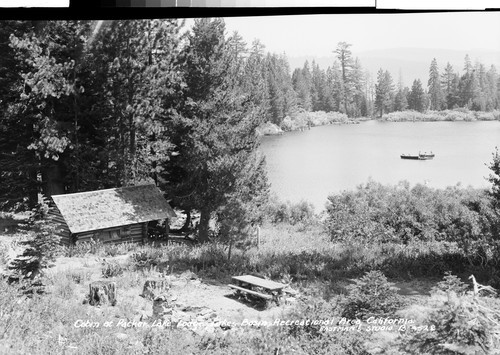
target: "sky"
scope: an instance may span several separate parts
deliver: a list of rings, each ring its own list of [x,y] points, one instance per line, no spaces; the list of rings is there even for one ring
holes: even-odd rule
[[[468,51],[473,50],[500,51],[500,12],[450,12],[446,13],[394,14],[339,14],[239,17],[225,18],[227,33],[238,31],[248,44],[257,38],[266,46],[267,51],[277,53],[285,53],[290,56],[331,56],[338,42],[344,41],[352,44],[351,50],[356,53],[379,49],[404,48],[429,48],[450,49]]]

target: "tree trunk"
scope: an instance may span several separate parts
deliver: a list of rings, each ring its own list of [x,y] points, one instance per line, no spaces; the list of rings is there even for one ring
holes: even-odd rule
[[[230,261],[232,252],[232,248],[234,243],[234,241],[232,238],[229,244],[228,253],[228,261]]]
[[[189,209],[184,211],[186,214],[186,220],[184,224],[181,229],[183,232],[188,230],[191,223],[191,210]]]
[[[30,209],[32,209],[36,207],[38,202],[38,187],[37,172],[35,167],[29,169],[28,174],[28,190],[29,188],[28,195],[28,204]]]
[[[111,281],[98,281],[90,283],[89,288],[90,289],[89,296],[89,305],[105,305],[109,304],[113,306],[116,305],[117,300],[116,299],[116,283]]]
[[[257,245],[257,249],[261,248],[260,247],[261,238],[260,240],[261,235],[260,226],[257,225],[256,228],[256,233]]]
[[[53,195],[65,194],[64,193],[63,174],[61,164],[58,162],[49,165],[44,171],[42,176],[44,183],[44,194],[46,197],[50,197]]]
[[[209,225],[210,217],[210,211],[206,210],[202,210],[201,212],[199,226],[199,231],[198,238],[199,242],[203,243],[208,242]]]

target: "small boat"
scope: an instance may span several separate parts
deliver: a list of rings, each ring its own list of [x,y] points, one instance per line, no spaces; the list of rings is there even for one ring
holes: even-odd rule
[[[436,155],[431,152],[430,154],[425,153],[423,154],[419,153],[418,155],[402,154],[400,157],[402,158],[400,159],[417,160],[430,160],[434,158],[435,156]]]

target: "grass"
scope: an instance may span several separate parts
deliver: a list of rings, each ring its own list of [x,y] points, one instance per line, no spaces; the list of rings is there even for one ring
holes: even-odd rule
[[[291,318],[324,318],[341,315],[342,301],[348,295],[352,278],[359,278],[369,270],[379,270],[392,280],[399,279],[411,280],[420,277],[440,278],[448,270],[465,274],[469,261],[454,242],[412,242],[405,245],[392,243],[377,244],[357,243],[344,244],[332,242],[319,223],[301,221],[293,225],[287,223],[265,224],[261,229],[261,242],[258,247],[255,240],[248,248],[234,250],[231,259],[227,258],[227,247],[220,243],[201,245],[167,244],[158,246],[125,244],[113,246],[96,243],[61,249],[60,256],[71,256],[77,266],[54,269],[47,272],[44,278],[45,294],[28,296],[20,294],[15,286],[0,281],[0,353],[19,354],[145,354],[172,354],[176,353],[199,354],[251,354],[275,352],[305,354],[366,354],[365,342],[371,337],[366,334],[321,333],[318,329],[281,327],[245,329],[245,338],[236,333],[215,334],[203,336],[175,329],[107,328],[102,326],[106,321],[122,319],[133,320],[150,308],[149,301],[139,297],[145,279],[167,274],[179,274],[187,271],[194,272],[205,280],[215,280],[226,284],[233,275],[254,273],[290,284],[301,291],[305,298],[292,309]],[[110,280],[116,281],[119,301],[116,307],[95,308],[83,303],[90,282],[102,278],[103,265],[96,261],[104,258],[109,262],[103,266]],[[78,318],[100,324],[98,328],[74,327]],[[120,272],[115,272],[114,264],[120,265]],[[124,334],[128,337],[125,341],[120,339]]]

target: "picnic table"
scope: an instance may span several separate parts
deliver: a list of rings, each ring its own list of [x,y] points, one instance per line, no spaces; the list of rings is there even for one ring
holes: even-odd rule
[[[256,296],[264,299],[267,301],[274,300],[278,305],[280,299],[282,295],[283,290],[287,285],[258,277],[251,275],[244,275],[240,276],[233,276],[231,280],[235,283],[228,286],[235,290],[239,293],[242,292]],[[255,288],[261,289],[256,291]]]

